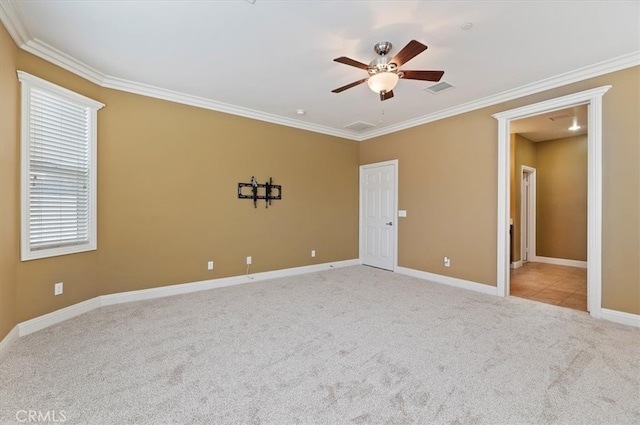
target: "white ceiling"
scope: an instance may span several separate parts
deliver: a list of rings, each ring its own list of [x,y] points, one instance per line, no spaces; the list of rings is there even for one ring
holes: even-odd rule
[[[640,63],[640,1],[289,1],[257,0],[254,5],[247,1],[30,1],[0,0],[0,17],[19,46],[102,85],[349,138],[361,140],[461,112]],[[394,54],[413,38],[430,47],[401,68],[445,70],[443,80],[456,87],[436,95],[424,91],[431,83],[402,79],[394,91],[395,97],[384,102],[364,84],[335,95],[331,90],[368,76],[363,70],[333,62],[335,57],[346,56],[367,64],[374,57],[373,46],[378,41],[392,41]],[[364,132],[347,130],[343,127],[360,120],[377,126]],[[474,27],[465,31],[460,26],[470,21]],[[306,115],[296,115],[296,109],[305,109]]]
[[[537,142],[552,140],[581,135],[587,134],[588,126],[588,111],[587,104],[554,111],[510,122],[510,129],[511,133],[517,133],[532,141]],[[580,127],[578,130],[568,130],[575,123]]]

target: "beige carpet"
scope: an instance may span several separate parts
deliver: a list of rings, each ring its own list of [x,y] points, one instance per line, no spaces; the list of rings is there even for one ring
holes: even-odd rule
[[[0,365],[0,422],[19,423],[15,416],[18,411],[64,412],[65,424],[452,424],[640,424],[640,330],[592,318],[586,313],[511,297],[504,299],[440,285],[367,267],[359,266],[160,299],[105,307],[17,340]]]

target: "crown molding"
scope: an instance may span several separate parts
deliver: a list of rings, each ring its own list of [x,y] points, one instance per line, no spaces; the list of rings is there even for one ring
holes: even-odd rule
[[[16,44],[21,48],[25,45],[27,41],[32,39],[32,36],[24,24],[24,20],[14,0],[0,0],[0,20],[3,24]]]
[[[355,136],[349,132],[315,124],[305,122],[260,111],[233,105],[193,95],[188,94],[118,78],[107,76],[100,85],[103,87],[170,101],[183,104],[230,114],[290,127],[309,131],[354,140],[358,140]]]
[[[95,84],[102,86],[107,76],[96,69],[87,65],[71,56],[36,38],[33,38],[25,43],[21,48],[26,51],[32,54],[58,66],[87,80]]]
[[[594,77],[632,67],[640,64],[640,50],[628,54],[545,79],[460,105],[383,128],[369,132],[357,140],[361,141],[393,133],[442,119],[505,102]]]
[[[160,99],[244,117],[281,125],[356,141],[362,141],[389,134],[460,114],[490,106],[583,80],[634,66],[640,65],[640,51],[635,52],[532,83],[483,98],[362,134],[354,134],[348,131],[306,122],[260,111],[233,105],[107,75],[32,36],[26,27],[23,19],[15,0],[0,0],[0,19],[17,45],[24,50],[98,85],[103,87]]]

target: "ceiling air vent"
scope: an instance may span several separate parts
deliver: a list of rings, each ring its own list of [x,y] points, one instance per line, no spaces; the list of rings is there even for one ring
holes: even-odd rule
[[[560,120],[573,118],[575,116],[571,113],[565,113],[555,116],[549,117],[550,120],[555,122],[556,121]]]
[[[437,83],[426,88],[424,90],[433,94],[438,94],[443,92],[454,87],[454,86],[446,82],[442,81],[438,83]]]
[[[359,121],[350,124],[344,127],[346,129],[358,132],[362,132],[369,129],[376,127],[374,124]]]

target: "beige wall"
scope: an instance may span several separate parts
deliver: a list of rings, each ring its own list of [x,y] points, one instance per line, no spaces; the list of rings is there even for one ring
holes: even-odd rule
[[[585,261],[587,260],[587,135],[579,136],[536,143],[537,172],[536,255],[546,257]]]
[[[18,262],[17,244],[12,255],[16,278],[12,290],[16,291],[15,316],[6,327],[99,295],[244,274],[246,256],[253,256],[252,272],[257,272],[358,258],[358,143],[352,141],[99,87],[23,51],[18,51],[18,68],[107,104],[98,114],[98,251],[24,262]],[[261,183],[271,177],[282,186],[283,199],[272,203],[268,210],[262,201],[255,210],[251,201],[237,199],[237,182],[249,182],[253,174]],[[65,282],[63,296],[53,296],[53,282]],[[17,201],[6,205],[15,217],[19,210]],[[15,169],[19,156],[14,152],[8,160]],[[210,259],[215,263],[214,271],[208,271],[206,265]],[[18,144],[16,135],[7,134],[7,138]],[[15,80],[15,64],[9,74]],[[316,258],[309,256],[312,249],[317,250]]]
[[[18,258],[18,215],[17,206],[19,194],[18,175],[18,159],[19,107],[19,87],[15,72],[17,62],[18,50],[4,27],[0,23],[0,340],[17,324],[16,311],[16,265]]]
[[[399,158],[399,206],[409,214],[399,221],[399,265],[492,285],[496,285],[497,126],[493,113],[606,84],[614,86],[604,97],[603,198],[603,307],[638,314],[640,310],[640,227],[639,120],[640,67],[632,68],[356,144],[351,141],[101,88],[14,47],[3,28],[0,34],[1,79],[0,184],[2,247],[0,258],[0,339],[15,324],[101,294],[242,274],[246,255],[253,255],[252,271],[262,271],[358,257],[358,165]],[[99,113],[98,207],[99,251],[25,262],[18,262],[18,114],[16,69],[21,69],[107,104]],[[237,181],[247,181],[253,174],[261,181],[271,176],[283,187],[283,201],[275,201],[271,209],[253,209],[250,201],[235,199]],[[52,287],[54,282],[65,281],[65,294],[54,298]],[[442,257],[452,258],[452,268],[443,268]],[[214,272],[205,270],[208,259],[217,263]],[[317,249],[317,258],[309,258],[310,249]]]
[[[492,114],[541,101],[605,85],[614,86],[603,98],[603,268],[603,307],[636,314],[640,313],[640,177],[637,164],[640,158],[640,119],[640,67],[635,67],[427,124],[363,142],[360,151],[360,163],[364,164],[399,158],[399,208],[408,210],[408,218],[399,220],[399,265],[416,269],[461,278],[496,286],[497,155],[497,124]],[[443,268],[442,259],[446,254],[452,258],[452,268]]]
[[[399,159],[398,203],[400,209],[407,210],[407,218],[398,218],[398,262],[400,266],[469,280],[495,286],[496,270],[497,138],[497,126],[494,119],[486,120],[486,112],[482,110],[465,114],[462,118],[454,117],[362,142],[360,152],[360,163],[365,164],[394,159]],[[445,255],[451,258],[451,268],[445,268],[443,262]]]
[[[515,175],[512,188],[514,207],[512,216],[514,219],[514,261],[518,261],[522,258],[521,251],[521,174],[523,165],[536,168],[537,166],[536,144],[532,141],[518,134],[513,135],[514,143],[513,162]]]
[[[104,293],[110,293],[243,274],[246,268],[246,256],[252,255],[251,272],[258,272],[354,258],[358,258],[358,147],[356,142],[116,91],[107,90],[100,100],[108,104],[100,118],[99,222],[100,276]],[[282,186],[282,200],[274,201],[267,210],[262,200],[255,210],[251,201],[237,199],[237,182],[250,182],[252,174],[262,183],[271,177]],[[216,266],[213,272],[206,271],[207,260],[213,260]],[[309,257],[312,249],[318,251],[315,258]]]

